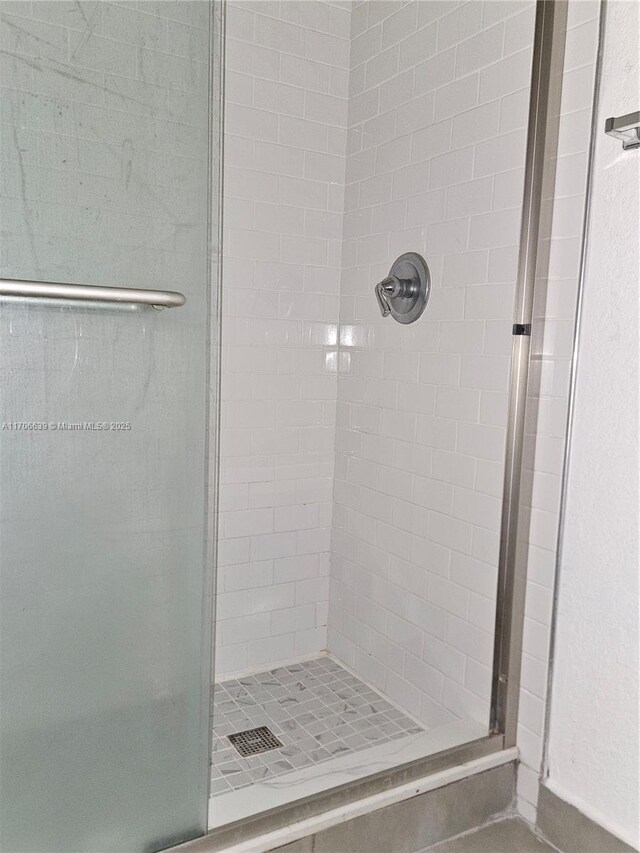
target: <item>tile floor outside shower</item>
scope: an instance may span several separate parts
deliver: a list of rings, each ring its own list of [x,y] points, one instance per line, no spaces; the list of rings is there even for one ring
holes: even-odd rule
[[[419,724],[334,660],[326,656],[219,683],[214,686],[213,738],[212,745],[211,796],[217,796],[300,769],[324,763],[334,758],[424,731]],[[281,743],[281,747],[243,758],[229,740],[229,735],[265,725]]]
[[[455,838],[447,840],[426,849],[421,853],[551,853],[556,849],[551,846],[535,832],[529,824],[519,818],[511,818],[505,820],[497,821],[471,831]]]
[[[517,817],[511,817],[486,824],[459,835],[413,853],[553,853],[556,849],[539,836],[529,824]],[[316,841],[317,837],[308,837],[276,849],[272,853],[351,853],[369,853],[370,847],[365,846],[371,841],[360,837],[355,830],[352,839],[339,849],[329,848],[326,843]],[[387,850],[386,853],[407,853],[408,849],[399,835],[397,850]],[[376,853],[381,849],[376,846]]]

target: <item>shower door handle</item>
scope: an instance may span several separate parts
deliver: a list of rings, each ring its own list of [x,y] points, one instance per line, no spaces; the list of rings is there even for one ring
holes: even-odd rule
[[[4,296],[43,299],[51,299],[76,300],[96,302],[149,305],[157,309],[168,307],[178,307],[185,304],[186,298],[181,292],[157,290],[50,282],[4,279],[0,279],[0,297]]]

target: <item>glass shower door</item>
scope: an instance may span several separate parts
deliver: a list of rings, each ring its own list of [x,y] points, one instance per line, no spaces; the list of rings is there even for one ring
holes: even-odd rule
[[[216,36],[210,3],[182,2],[107,4],[4,4],[1,17],[0,279],[181,291],[187,303],[174,308],[14,296],[0,298],[0,851],[22,851],[154,851],[205,832],[207,819],[210,633],[207,483],[210,278],[210,117],[209,55]]]

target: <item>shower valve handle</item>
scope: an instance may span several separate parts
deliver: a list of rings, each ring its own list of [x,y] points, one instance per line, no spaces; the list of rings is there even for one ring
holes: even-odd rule
[[[386,278],[374,285],[374,291],[381,314],[383,318],[390,316],[396,321],[402,324],[410,324],[419,318],[423,312],[429,299],[430,287],[430,274],[427,264],[420,254],[408,252],[399,256],[392,265]]]
[[[381,313],[384,318],[391,313],[391,308],[390,299],[397,297],[408,297],[412,295],[413,291],[412,281],[409,279],[401,279],[394,275],[390,275],[378,283],[375,287],[375,292]]]

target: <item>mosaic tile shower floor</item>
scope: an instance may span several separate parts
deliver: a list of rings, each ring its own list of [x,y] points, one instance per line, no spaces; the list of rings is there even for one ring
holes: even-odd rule
[[[215,685],[212,754],[212,797],[303,768],[320,764],[333,758],[423,731],[418,724],[332,659],[323,657],[253,675]],[[228,740],[228,735],[266,725],[283,744],[281,748],[243,758]]]

